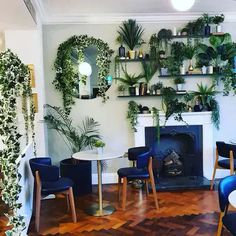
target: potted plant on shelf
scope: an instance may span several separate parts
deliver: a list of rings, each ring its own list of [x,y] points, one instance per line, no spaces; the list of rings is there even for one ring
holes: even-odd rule
[[[168,47],[170,40],[171,42],[172,36],[172,31],[169,29],[162,29],[158,32],[157,36],[159,40],[159,43],[161,51],[169,52],[168,51]]]
[[[63,140],[69,149],[72,154],[84,150],[88,148],[92,148],[94,143],[94,139],[98,139],[100,138],[98,130],[99,123],[95,121],[91,118],[86,118],[83,122],[82,127],[74,127],[71,119],[64,109],[54,106],[46,105],[47,110],[47,114],[44,118],[50,129],[54,129],[62,136]],[[75,196],[87,194],[92,192],[91,161],[78,161],[72,158],[68,158],[61,161],[60,166],[61,175],[72,179],[74,183],[73,191]]]
[[[173,42],[171,46],[171,54],[173,57],[175,62],[179,65],[180,69],[180,74],[184,75],[185,73],[185,68],[183,64],[184,58],[184,54],[185,44],[182,42]]]
[[[203,85],[201,82],[201,84],[197,84],[198,88],[198,91],[193,92],[192,95],[196,98],[194,99],[199,100],[203,107],[202,111],[212,111],[211,119],[213,123],[218,130],[220,122],[219,106],[217,100],[216,101],[215,96],[218,92],[215,90],[215,86],[213,85],[209,87],[207,85]]]
[[[209,36],[211,33],[211,29],[210,25],[213,21],[213,17],[208,14],[209,13],[204,13],[202,16],[203,20],[205,24],[205,29],[204,31],[206,36]]]
[[[161,90],[163,87],[163,83],[161,82],[157,82],[157,83],[152,86],[154,86],[154,90],[156,95],[160,95],[161,94]]]
[[[131,96],[135,96],[136,94],[136,89],[135,85],[137,85],[140,79],[144,77],[142,76],[144,75],[140,74],[136,76],[135,74],[130,75],[126,70],[122,70],[124,71],[124,78],[119,77],[115,78],[113,78],[123,83],[124,84],[130,86],[128,87],[129,89],[129,93]]]
[[[194,70],[193,64],[192,60],[196,53],[196,47],[193,46],[189,44],[187,45],[185,45],[184,52],[184,54],[185,58],[189,60],[189,64],[188,71],[190,72]]]
[[[221,15],[216,15],[212,18],[214,19],[212,20],[215,25],[216,23],[216,31],[217,33],[221,33],[222,32],[222,28],[220,24],[220,23],[224,22],[225,17],[224,14],[219,14]]]
[[[160,59],[159,64],[160,62],[160,74],[161,76],[165,76],[168,75],[167,60],[166,58],[162,58],[164,59]]]
[[[124,96],[124,92],[126,89],[125,85],[121,84],[119,85],[118,85],[117,89],[120,94]]]
[[[183,90],[183,84],[185,83],[185,79],[181,76],[177,76],[176,78],[175,76],[174,83],[175,83],[177,87],[177,91],[179,91]]]
[[[143,44],[145,42],[142,40],[142,36],[144,31],[141,25],[137,25],[136,20],[130,19],[128,21],[124,21],[120,27],[118,33],[121,38],[122,36],[123,41],[129,48],[130,49],[129,54],[130,59],[135,59],[135,52],[134,48]]]

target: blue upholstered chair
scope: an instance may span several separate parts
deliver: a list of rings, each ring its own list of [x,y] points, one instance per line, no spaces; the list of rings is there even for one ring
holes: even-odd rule
[[[228,197],[231,192],[235,190],[236,190],[236,177],[234,174],[233,176],[229,176],[221,180],[219,184],[218,191],[219,200],[220,210],[221,211],[220,214],[219,221],[218,225],[217,236],[220,236],[221,235],[223,224],[225,228],[233,234],[231,235],[236,235],[236,213],[228,213],[228,208],[229,204]]]
[[[133,162],[133,166],[135,166],[137,160],[137,156],[143,153],[150,151],[150,148],[145,146],[140,146],[138,147],[129,148],[128,151],[128,159]]]
[[[236,146],[234,145],[228,144],[224,142],[216,142],[216,157],[213,174],[211,182],[210,190],[213,190],[214,182],[216,171],[216,169],[229,169],[230,171],[230,175],[233,175],[235,170],[236,170],[236,161],[234,161],[234,158],[236,158]],[[221,157],[224,159],[219,159],[219,157]]]
[[[145,181],[146,183],[146,190],[148,195],[148,186],[147,184],[149,180],[151,183],[156,208],[159,209],[158,200],[157,201],[156,191],[153,173],[152,164],[152,158],[150,154],[150,151],[137,155],[136,167],[134,167],[120,168],[117,173],[118,173],[118,181],[119,179],[118,186],[118,197],[120,200],[120,189],[121,181],[123,180],[122,201],[122,207],[124,211],[126,207],[127,183],[128,181],[133,180],[140,179]]]
[[[35,212],[35,223],[36,231],[39,232],[40,218],[41,198],[46,196],[50,194],[55,194],[60,193],[65,194],[67,199],[67,204],[69,198],[72,214],[72,218],[74,223],[77,221],[76,216],[72,186],[73,188],[73,181],[68,178],[61,178],[59,175],[59,169],[57,166],[53,166],[51,162],[51,158],[47,157],[43,157],[39,158],[33,158],[29,160],[30,168],[31,166],[32,173],[35,179],[35,207],[36,207]]]

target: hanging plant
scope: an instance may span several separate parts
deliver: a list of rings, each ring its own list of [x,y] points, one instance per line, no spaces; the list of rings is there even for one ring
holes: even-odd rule
[[[98,68],[98,76],[99,80],[98,84],[99,88],[99,92],[98,95],[102,97],[104,103],[108,98],[105,93],[108,88],[107,84],[106,79],[109,73],[110,67],[110,59],[113,52],[105,42],[100,39],[97,39],[93,37],[89,37],[86,35],[80,35],[78,36],[73,36],[61,44],[60,45],[57,52],[57,56],[54,65],[56,72],[56,76],[53,83],[58,91],[62,92],[63,100],[63,104],[65,109],[67,113],[70,113],[71,107],[75,102],[74,101],[75,93],[79,83],[78,78],[78,67],[73,62],[72,55],[76,50],[78,62],[76,63],[80,63],[84,61],[84,51],[87,47],[91,46],[95,46],[98,50],[98,54],[96,60],[96,64]]]
[[[8,217],[9,221],[8,225],[12,225],[12,229],[6,232],[7,235],[20,235],[25,226],[24,217],[18,214],[18,210],[22,207],[18,200],[18,196],[21,190],[21,186],[19,185],[20,175],[18,172],[18,168],[20,164],[19,155],[20,157],[20,139],[22,136],[17,130],[17,125],[16,121],[17,115],[17,98],[23,96],[22,109],[25,121],[26,141],[27,143],[29,139],[28,135],[29,131],[29,127],[31,127],[32,138],[34,143],[34,109],[31,97],[32,95],[30,84],[29,73],[28,68],[22,63],[18,57],[9,50],[0,54],[0,137],[3,144],[3,150],[0,151],[0,161],[1,171],[3,175],[3,182],[2,199],[9,207],[9,213],[5,215]],[[31,104],[28,106],[28,101]]]
[[[136,126],[138,123],[137,118],[138,120],[138,115],[140,111],[137,103],[133,101],[130,101],[128,104],[127,120],[128,118],[130,121],[131,126],[133,131],[136,132],[137,132]]]

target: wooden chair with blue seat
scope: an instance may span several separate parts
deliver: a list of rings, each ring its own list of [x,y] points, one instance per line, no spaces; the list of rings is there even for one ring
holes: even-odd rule
[[[236,158],[236,146],[231,144],[226,144],[228,143],[218,141],[217,143],[216,141],[216,157],[215,161],[213,174],[211,182],[210,190],[213,190],[214,185],[214,181],[217,168],[218,169],[226,169],[230,170],[230,175],[233,175],[235,170],[236,170],[236,161],[234,161],[234,158]],[[222,159],[218,158],[220,157],[224,159]]]
[[[236,213],[228,213],[229,202],[228,198],[230,193],[235,190],[236,190],[236,177],[234,174],[233,176],[229,176],[221,180],[218,187],[218,191],[220,210],[220,214],[219,221],[218,225],[217,236],[221,236],[223,226],[231,233],[235,236],[236,234]]]
[[[39,232],[40,218],[41,199],[46,196],[53,194],[66,194],[67,203],[68,205],[68,197],[69,199],[70,205],[72,213],[72,218],[74,223],[78,222],[77,221],[73,193],[73,181],[68,178],[63,178],[59,176],[59,167],[53,166],[51,162],[51,158],[47,157],[41,157],[37,158],[33,158],[29,160],[30,167],[32,172],[35,179],[35,190],[34,188],[35,196],[35,227],[37,232]]]
[[[138,155],[137,158],[136,163],[136,167],[134,167],[120,168],[117,173],[118,173],[118,198],[120,201],[120,188],[121,182],[123,179],[122,196],[122,209],[125,210],[126,206],[127,189],[127,185],[128,181],[132,180],[136,180],[138,179],[146,181],[150,181],[151,183],[154,199],[155,204],[157,211],[159,208],[159,206],[157,198],[156,189],[154,178],[153,171],[152,163],[153,159],[151,155],[150,151],[146,152]],[[148,196],[148,190],[146,187],[147,194]]]

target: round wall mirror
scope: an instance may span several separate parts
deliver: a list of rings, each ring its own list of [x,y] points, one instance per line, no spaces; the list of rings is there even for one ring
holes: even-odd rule
[[[98,67],[96,63],[96,60],[98,55],[98,51],[96,46],[92,45],[84,49],[84,61],[79,64],[77,62],[77,58],[76,51],[73,50],[72,53],[73,61],[75,62],[76,60],[76,66],[78,66],[78,72],[79,70],[78,76],[79,76],[78,80],[77,91],[75,96],[78,98],[85,99],[90,99],[95,98],[98,96],[99,88]],[[106,81],[106,82],[108,86],[106,90],[110,87],[110,77],[109,75]]]

